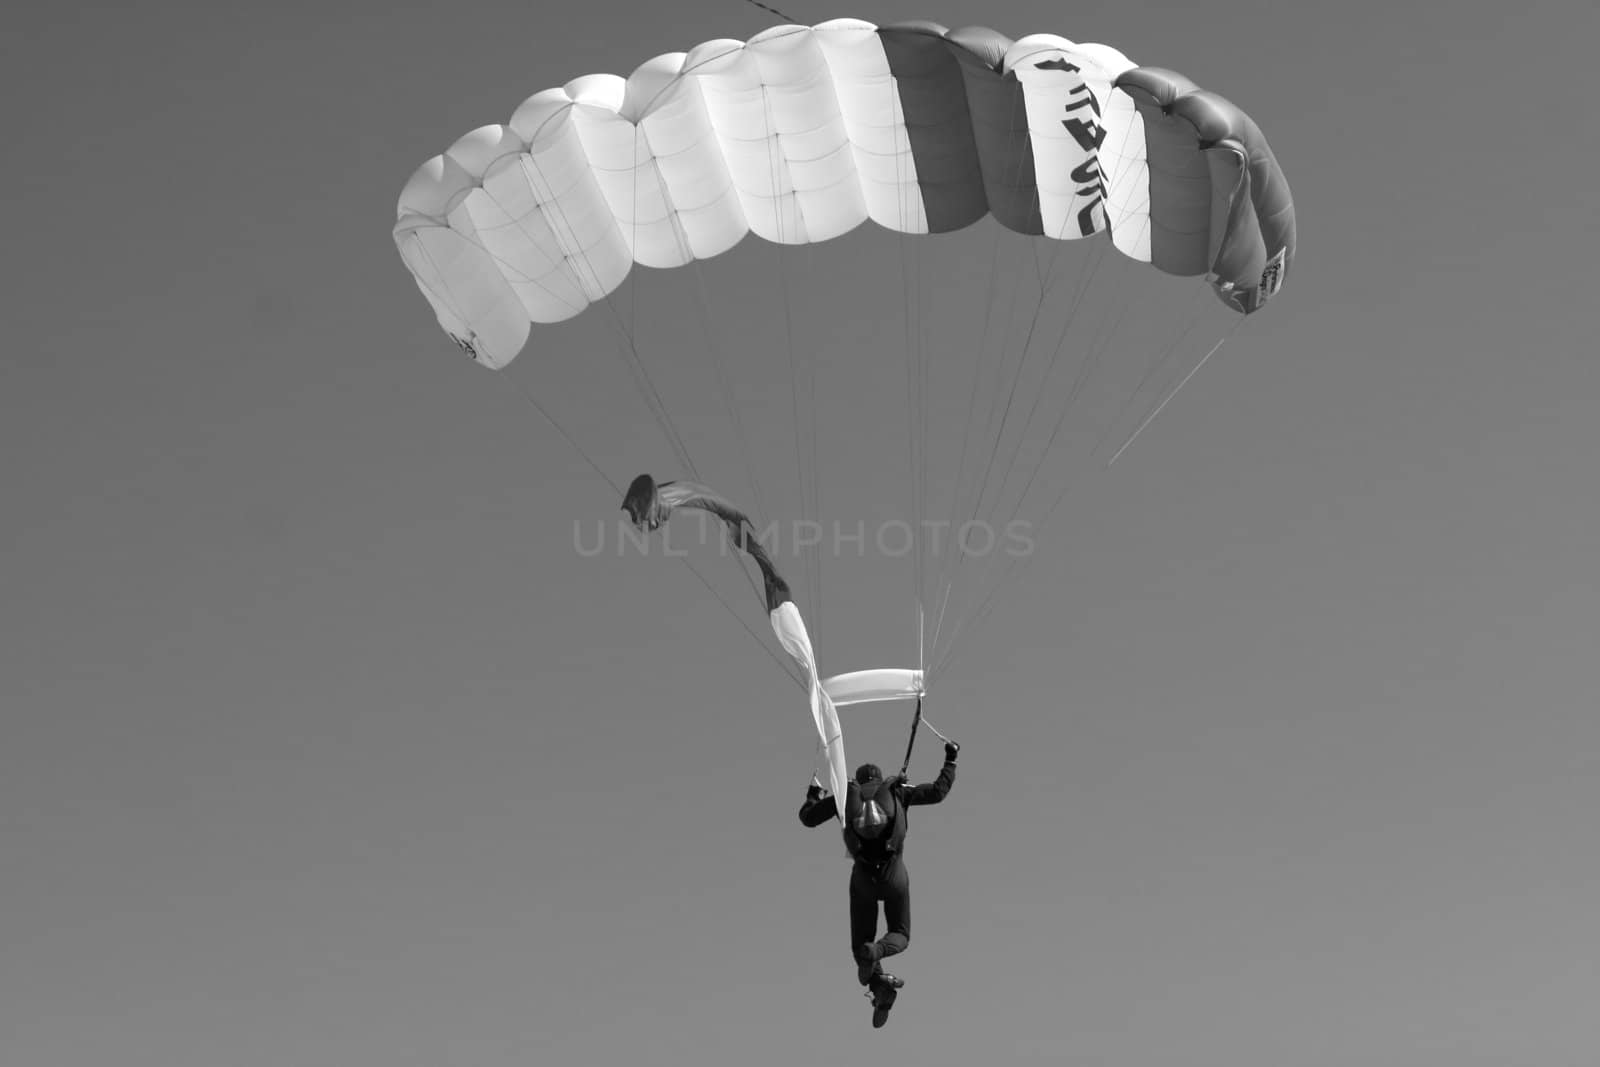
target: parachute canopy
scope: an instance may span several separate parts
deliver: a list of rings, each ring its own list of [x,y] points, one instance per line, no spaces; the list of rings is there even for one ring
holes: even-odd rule
[[[673,269],[726,253],[750,234],[781,246],[827,242],[870,222],[901,235],[951,233],[990,217],[1008,231],[1062,242],[1097,238],[1128,260],[1177,276],[1204,276],[1224,305],[1245,316],[1261,308],[1280,289],[1295,254],[1295,219],[1289,188],[1261,131],[1239,108],[1172,71],[1137,65],[1115,48],[1042,33],[1013,40],[989,29],[837,19],[811,26],[775,26],[745,41],[715,40],[649,60],[627,77],[592,74],[530,96],[504,124],[479,127],[418,169],[401,192],[393,235],[400,254],[445,331],[479,364],[504,368],[527,344],[532,324],[565,321],[610,298],[637,265]],[[965,544],[940,566],[943,587],[926,656],[923,639],[926,569],[928,368],[908,300],[906,353],[910,480],[917,530],[912,543],[919,669],[873,669],[822,679],[805,621],[745,512],[699,482],[635,478],[621,504],[636,527],[654,531],[684,507],[715,515],[762,572],[771,631],[800,673],[837,797],[847,784],[838,706],[917,698],[941,669],[967,619],[983,620],[995,588],[952,620],[943,657],[939,642],[956,571],[981,552]],[[973,444],[973,485],[962,491],[989,315],[985,314],[950,500],[953,518],[1019,514],[1082,386],[1098,365],[1098,330],[1057,410],[1049,439],[1023,447],[1066,337],[1065,326],[1044,373],[1023,375],[1039,317],[1037,307],[1013,367],[1004,350],[1010,323],[1004,323],[989,411]],[[623,330],[640,390],[689,474],[700,476],[641,362],[631,332]],[[815,473],[807,486],[792,332],[788,340],[801,511],[818,509]],[[1025,379],[1033,402],[1017,405],[1021,429],[1007,434],[1013,403]],[[1034,467],[1010,498],[1010,476],[1023,454]],[[818,436],[815,406],[809,404],[812,460]],[[1040,306],[1049,290],[1049,271],[1038,272]],[[711,352],[730,410],[733,392]],[[1146,365],[1145,378],[1167,366],[1164,355]],[[813,604],[820,604],[819,568],[813,566]]]
[[[1120,253],[1173,275],[1205,275],[1226,305],[1249,315],[1278,291],[1294,256],[1295,224],[1290,190],[1259,128],[1242,110],[1170,70],[1138,66],[1114,48],[1042,33],[1012,40],[992,30],[912,22],[883,26],[838,18],[812,27],[779,25],[746,41],[716,40],[649,60],[628,77],[593,74],[532,96],[503,124],[477,128],[417,170],[401,193],[393,235],[401,255],[448,334],[479,363],[502,368],[524,347],[532,324],[570,319],[618,288],[634,266],[677,267],[726,252],[750,233],[781,245],[825,242],[869,221],[904,234],[947,233],[990,215],[1012,231],[1067,240],[1106,234]]]

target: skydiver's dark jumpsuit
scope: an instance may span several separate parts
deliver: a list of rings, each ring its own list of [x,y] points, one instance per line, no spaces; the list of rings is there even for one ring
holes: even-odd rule
[[[875,941],[879,900],[883,901],[886,935],[877,942],[876,953],[879,959],[902,952],[908,945],[910,932],[909,877],[902,857],[907,825],[906,810],[909,806],[941,803],[952,787],[956,769],[954,761],[946,761],[935,781],[911,787],[897,781],[876,794],[881,805],[886,794],[893,799],[892,812],[884,805],[890,828],[876,839],[864,840],[847,825],[842,834],[854,862],[849,884],[850,904],[851,948]],[[822,797],[820,787],[812,785],[799,812],[800,822],[811,828],[835,818],[838,810],[833,796]],[[860,786],[851,781],[846,789],[859,799]],[[852,799],[847,796],[846,807],[852,807]]]

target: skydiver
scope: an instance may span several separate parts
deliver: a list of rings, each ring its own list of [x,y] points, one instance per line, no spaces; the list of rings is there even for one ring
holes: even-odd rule
[[[843,837],[853,862],[849,885],[851,941],[859,981],[873,1001],[872,1026],[883,1027],[904,980],[882,969],[880,960],[904,951],[909,942],[909,876],[902,857],[909,806],[941,803],[954,783],[959,744],[946,742],[944,765],[934,781],[910,787],[903,774],[885,782],[880,767],[870,763],[860,765],[846,791]],[[824,796],[820,783],[813,779],[798,817],[805,826],[816,827],[837,816],[837,805],[834,796]],[[877,941],[878,901],[882,900],[886,931]]]

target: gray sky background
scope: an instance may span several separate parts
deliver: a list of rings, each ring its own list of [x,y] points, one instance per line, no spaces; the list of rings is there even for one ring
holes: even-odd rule
[[[1595,813],[1600,796],[1600,506],[1592,56],[1600,15],[1583,3],[1192,3],[786,6],[796,19],[917,17],[1115,43],[1138,62],[1173,67],[1242,104],[1265,128],[1297,195],[1302,250],[1285,292],[1192,381],[1123,459],[1045,529],[1039,555],[934,693],[928,717],[969,746],[950,800],[913,818],[914,931],[894,1020],[873,1034],[849,967],[843,846],[795,822],[814,741],[801,697],[683,566],[656,558],[578,557],[572,523],[614,517],[615,496],[504,381],[465,362],[437,329],[390,243],[393,200],[415,165],[543,87],[768,23],[734,0],[551,6],[465,1],[434,5],[184,4],[27,7],[0,43],[7,135],[7,355],[0,367],[0,480],[6,496],[0,697],[0,1061],[31,1067],[809,1063],[878,1052],[919,1063],[1345,1067],[1588,1064],[1600,1046]],[[849,360],[885,350],[884,402],[904,401],[898,244],[871,232],[791,260],[814,307],[838,290],[841,311],[804,320],[796,338],[819,353],[823,514],[903,513],[904,425],[851,407]],[[580,321],[508,372],[559,407],[610,477],[680,474],[601,326]],[[904,565],[848,559],[825,564],[820,649],[830,672],[911,659]],[[633,290],[647,366],[685,365],[701,327],[674,280],[653,273]],[[788,433],[789,381],[768,334],[730,323],[757,439]],[[707,269],[715,306],[736,317],[778,309],[773,249],[752,243]],[[673,396],[693,448],[735,492],[742,476],[722,405]],[[846,718],[851,760],[898,761],[909,710],[895,706]],[[929,259],[983,266],[991,229]],[[702,568],[744,609],[749,590],[714,556]],[[931,776],[939,757],[926,740],[913,769]],[[859,295],[885,271],[883,308]]]

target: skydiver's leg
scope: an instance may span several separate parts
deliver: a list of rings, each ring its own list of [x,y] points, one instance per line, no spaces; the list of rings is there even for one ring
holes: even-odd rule
[[[879,971],[876,952],[863,953],[863,948],[872,949],[876,934],[878,914],[878,887],[869,873],[859,865],[853,865],[849,886],[851,939],[852,954],[858,965],[858,982],[866,986]]]
[[[910,926],[909,877],[903,860],[897,858],[885,873],[880,887],[883,895],[886,930],[884,937],[877,942],[879,959],[897,954],[905,950],[909,942]]]

